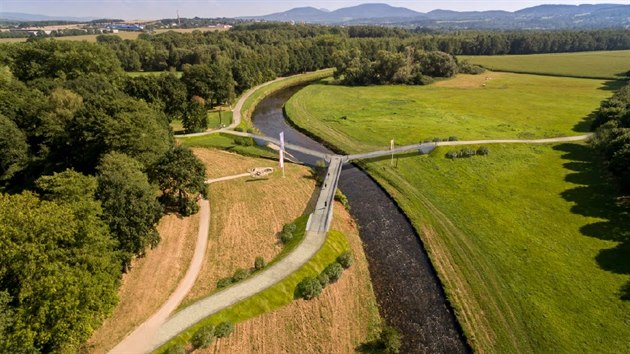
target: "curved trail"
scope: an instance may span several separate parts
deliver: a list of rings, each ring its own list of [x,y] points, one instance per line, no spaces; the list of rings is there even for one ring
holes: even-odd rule
[[[109,353],[141,353],[147,351],[145,344],[148,339],[154,337],[158,330],[166,321],[169,315],[175,310],[191,289],[202,267],[208,240],[210,213],[209,200],[201,200],[199,214],[200,219],[198,235],[194,252],[189,266],[187,271],[175,290],[164,304],[148,319],[138,327],[114,348]]]

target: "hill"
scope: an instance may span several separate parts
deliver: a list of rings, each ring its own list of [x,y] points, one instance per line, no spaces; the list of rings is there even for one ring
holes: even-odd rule
[[[502,11],[457,11],[437,9],[427,13],[418,12],[402,7],[395,7],[385,4],[363,4],[355,6],[337,9],[329,12],[311,7],[297,8],[284,12],[250,18],[268,21],[292,21],[310,23],[333,24],[357,24],[396,25],[406,27],[416,27],[462,29],[584,29],[607,28],[630,28],[630,5],[608,4],[582,5],[541,5],[523,9],[514,12]]]
[[[96,18],[90,17],[82,17],[60,16],[51,16],[35,14],[31,14],[11,12],[0,12],[0,21],[24,21],[28,22],[35,21],[59,21],[82,22],[86,22],[92,20]]]

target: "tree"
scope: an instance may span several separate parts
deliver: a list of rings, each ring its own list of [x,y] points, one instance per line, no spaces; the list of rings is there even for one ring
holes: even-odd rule
[[[210,100],[214,94],[210,84],[214,79],[213,76],[213,72],[208,65],[185,65],[183,68],[183,74],[181,78],[181,81],[186,87],[189,97],[198,96],[206,100]]]
[[[26,141],[26,137],[23,132],[19,129],[15,123],[5,116],[0,113],[0,181],[5,181],[10,179],[15,174],[21,170],[26,166],[29,157],[28,152],[28,145]]]
[[[254,269],[258,271],[259,270],[261,270],[266,267],[266,263],[263,257],[261,256],[257,256],[255,259],[254,265]]]
[[[313,277],[306,277],[296,286],[296,294],[300,297],[304,298],[305,300],[309,300],[315,298],[321,293],[322,289],[322,285],[318,279]]]
[[[156,197],[158,189],[150,184],[141,164],[137,161],[124,154],[114,152],[104,156],[97,168],[98,176],[98,187],[96,193],[97,198],[101,201],[104,213],[103,217],[108,223],[111,233],[118,241],[118,247],[122,252],[122,262],[125,269],[129,266],[132,256],[139,256],[143,255],[147,247],[155,247],[160,239],[156,226],[162,214],[162,208]]]
[[[217,325],[215,330],[215,334],[217,338],[223,338],[228,336],[232,333],[234,329],[234,325],[230,322],[222,322]]]
[[[350,251],[346,251],[339,255],[336,260],[344,269],[347,269],[353,264],[354,260],[352,253]]]
[[[0,194],[0,259],[0,293],[8,294],[12,300],[0,305],[9,309],[11,325],[5,328],[0,336],[0,352],[5,348],[11,348],[6,352],[73,352],[79,344],[88,339],[93,329],[97,327],[115,305],[120,272],[113,241],[109,236],[106,224],[100,220],[98,203],[88,196],[94,192],[95,183],[89,177],[81,176],[74,171],[63,175],[51,176],[46,183],[46,200],[40,200],[30,192],[14,195]]]
[[[458,65],[454,58],[450,55],[446,53],[437,51],[430,51],[428,52],[416,52],[415,59],[420,65],[423,74],[432,77],[451,77],[458,73]]]
[[[184,112],[182,119],[182,124],[186,131],[186,133],[192,133],[201,132],[207,130],[208,126],[207,116],[207,112],[201,98],[195,95],[188,103]]]
[[[333,283],[337,281],[341,276],[343,272],[344,268],[339,263],[335,262],[330,264],[326,267],[322,273],[326,274],[328,277],[330,282]]]
[[[385,353],[396,354],[400,352],[400,348],[402,344],[402,337],[396,328],[386,325],[381,331],[379,340],[383,348]]]
[[[183,215],[187,215],[194,214],[197,210],[196,200],[198,196],[207,197],[207,190],[205,184],[205,167],[194,155],[191,150],[185,147],[177,146],[165,154],[156,164],[152,166],[149,173],[151,180],[157,183],[162,193],[161,201],[168,206],[176,206],[179,211]]]
[[[195,349],[204,348],[208,347],[212,342],[214,338],[214,327],[211,325],[206,325],[198,330],[191,338],[191,343]]]

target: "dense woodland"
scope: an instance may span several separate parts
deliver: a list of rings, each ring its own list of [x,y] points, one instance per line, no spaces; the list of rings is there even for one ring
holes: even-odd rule
[[[393,83],[426,84],[434,77],[448,77],[465,68],[452,55],[548,52],[630,48],[630,32],[613,31],[492,33],[487,32],[437,33],[416,33],[399,29],[352,27],[295,26],[266,23],[237,27],[226,32],[143,34],[136,40],[123,40],[116,36],[100,35],[97,43],[40,40],[0,45],[0,252],[0,352],[74,352],[114,308],[121,273],[128,268],[132,260],[160,242],[155,226],[165,210],[187,215],[196,212],[196,197],[205,196],[204,167],[188,149],[176,146],[169,123],[174,119],[182,119],[188,131],[205,130],[206,107],[229,103],[248,88],[280,76],[335,66],[345,84],[360,85]],[[628,181],[630,89],[626,88],[602,106],[598,120],[600,143],[614,173]],[[124,71],[165,71],[160,75],[130,77]],[[181,79],[168,70],[183,71]]]

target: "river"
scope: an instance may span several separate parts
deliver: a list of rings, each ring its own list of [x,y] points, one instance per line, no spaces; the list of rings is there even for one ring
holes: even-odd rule
[[[352,165],[345,165],[340,178],[339,188],[348,198],[351,214],[358,223],[365,253],[368,260],[370,274],[381,315],[386,322],[399,329],[403,337],[401,353],[467,353],[471,351],[464,337],[450,305],[447,301],[441,284],[422,244],[419,237],[405,215],[387,193],[363,171]],[[282,108],[285,102],[302,87],[292,87],[275,93],[264,100],[257,107],[252,118],[254,125],[267,136],[276,137],[283,131],[287,142],[324,152],[332,152],[321,144],[293,128],[285,121]],[[312,165],[316,163],[315,158],[296,152],[290,152],[296,159],[306,164]]]

